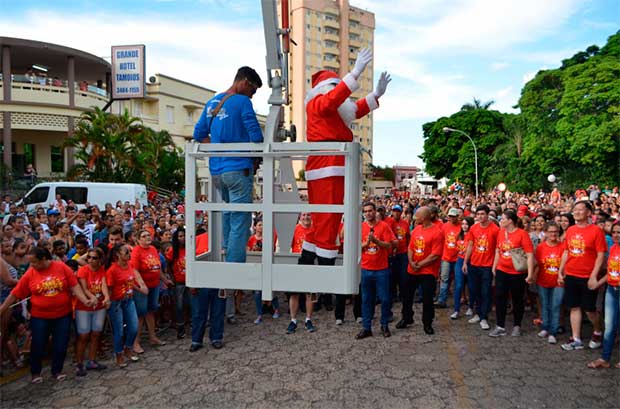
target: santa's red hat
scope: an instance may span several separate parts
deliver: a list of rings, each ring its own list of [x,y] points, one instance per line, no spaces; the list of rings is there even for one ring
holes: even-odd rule
[[[338,84],[340,81],[340,79],[336,73],[332,71],[328,70],[321,70],[312,75],[312,88],[319,88],[325,85],[332,84]]]

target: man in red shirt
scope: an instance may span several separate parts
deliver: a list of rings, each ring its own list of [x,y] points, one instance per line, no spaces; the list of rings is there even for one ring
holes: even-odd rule
[[[391,248],[399,243],[389,226],[384,222],[377,219],[375,203],[367,202],[363,206],[363,212],[365,220],[362,224],[361,286],[362,292],[362,321],[363,329],[356,335],[356,339],[361,339],[372,336],[371,324],[374,313],[377,295],[381,303],[381,332],[384,337],[392,336],[387,323],[391,317],[390,276],[388,266],[388,258]]]
[[[572,333],[572,341],[561,346],[565,351],[583,349],[584,345],[581,340],[582,307],[595,328],[589,346],[592,350],[601,346],[601,329],[600,316],[596,309],[597,290],[590,290],[587,285],[589,278],[596,280],[604,261],[607,248],[604,232],[596,225],[590,223],[593,210],[592,204],[586,200],[577,202],[574,206],[572,213],[576,224],[568,228],[565,237],[566,248],[563,254],[559,272],[558,284],[565,284],[565,295],[564,302],[570,310],[570,318]]]
[[[468,244],[465,256],[463,268],[464,273],[469,273],[468,280],[471,280],[470,295],[476,305],[476,315],[469,320],[469,323],[480,323],[482,330],[487,330],[490,328],[487,319],[491,304],[492,266],[494,261],[497,237],[499,230],[498,226],[493,223],[489,220],[489,214],[490,210],[487,205],[479,205],[476,209],[476,218],[478,222],[472,226],[466,237]]]
[[[390,286],[391,290],[391,297],[393,301],[396,298],[397,294],[397,284],[403,279],[403,275],[406,274],[407,262],[407,247],[410,235],[409,230],[409,224],[407,220],[402,219],[402,207],[399,205],[394,205],[392,209],[391,216],[386,218],[385,222],[389,225],[397,239],[399,243],[393,249],[392,255],[389,259],[391,280]]]
[[[459,211],[455,208],[451,208],[448,212],[448,221],[441,226],[444,234],[444,246],[441,263],[440,288],[438,299],[437,308],[448,308],[446,303],[451,279],[454,275],[458,252],[457,243],[457,238],[461,229],[461,225],[459,219]]]
[[[416,211],[416,227],[411,234],[411,238],[408,249],[408,274],[403,286],[403,296],[402,319],[396,324],[396,328],[403,329],[414,322],[413,317],[413,298],[415,290],[418,286],[422,286],[423,308],[423,319],[424,331],[430,335],[434,333],[432,326],[434,315],[433,297],[435,293],[437,276],[439,276],[440,263],[444,244],[444,236],[440,227],[432,221],[430,208],[423,206]]]

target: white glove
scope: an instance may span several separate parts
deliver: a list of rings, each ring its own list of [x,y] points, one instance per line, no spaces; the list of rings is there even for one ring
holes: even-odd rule
[[[351,72],[352,76],[357,80],[368,64],[372,59],[372,49],[366,48],[360,51],[357,57],[354,68]]]
[[[377,99],[381,97],[385,93],[387,86],[391,81],[391,76],[385,71],[381,73],[381,74],[376,87],[374,91],[374,94]]]

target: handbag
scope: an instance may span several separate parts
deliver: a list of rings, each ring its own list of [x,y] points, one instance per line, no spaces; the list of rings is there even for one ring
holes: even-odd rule
[[[514,248],[510,250],[510,252],[514,268],[520,272],[527,272],[528,268],[527,263],[527,256],[523,248]],[[508,242],[508,234],[505,229],[505,238]]]

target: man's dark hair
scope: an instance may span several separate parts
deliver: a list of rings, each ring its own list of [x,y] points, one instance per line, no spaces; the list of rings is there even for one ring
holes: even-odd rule
[[[376,206],[375,203],[371,202],[364,202],[362,206],[362,208],[369,206],[370,206],[374,209],[372,210],[376,210]]]
[[[573,210],[575,206],[579,204],[583,204],[590,212],[594,212],[594,208],[592,204],[589,200],[578,200],[573,206]]]
[[[77,246],[79,244],[87,248],[89,247],[89,243],[87,238],[83,236],[81,237],[77,237],[75,240],[75,246]]]
[[[487,214],[489,214],[490,210],[490,208],[486,205],[483,204],[476,207],[476,213],[480,211],[484,211]]]
[[[242,66],[244,67],[239,68],[236,75],[234,79],[235,82],[240,81],[246,79],[259,88],[262,87],[262,81],[260,77],[256,71],[250,67],[246,66]]]
[[[114,226],[109,230],[108,235],[121,235],[121,237],[123,237],[123,233],[121,227],[119,226]]]

